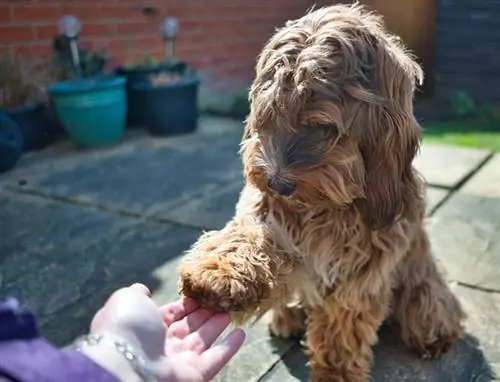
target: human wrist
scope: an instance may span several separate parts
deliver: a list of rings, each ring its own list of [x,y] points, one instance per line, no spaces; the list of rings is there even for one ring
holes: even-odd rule
[[[135,343],[118,336],[111,333],[92,333],[77,340],[71,348],[80,352],[113,375],[122,382],[157,382],[158,380],[152,370],[150,362],[145,356],[141,349]]]

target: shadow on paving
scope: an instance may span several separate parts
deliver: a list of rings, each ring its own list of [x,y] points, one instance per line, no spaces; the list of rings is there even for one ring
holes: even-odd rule
[[[466,334],[463,339],[456,343],[454,347],[439,360],[422,360],[402,343],[394,327],[385,326],[380,329],[380,344],[374,347],[375,359],[375,364],[372,370],[371,380],[375,382],[418,382],[422,381],[433,382],[491,382],[495,378],[493,372],[480,348],[478,340],[472,335]],[[301,347],[297,346],[290,350],[278,364],[261,381],[278,381],[282,382],[301,381],[305,382],[309,381],[309,373],[306,365],[307,359]]]
[[[154,291],[161,287],[171,291],[164,299],[174,298],[176,291],[178,256],[192,244],[199,235],[199,231],[163,224],[142,222],[116,215],[33,197],[0,193],[0,221],[7,222],[2,228],[2,239],[0,243],[0,296],[15,296],[37,314],[43,331],[49,339],[60,345],[64,344],[86,331],[91,318],[97,309],[103,304],[110,293],[120,287],[139,281],[145,284]],[[164,269],[163,276],[160,280],[154,273],[159,267]]]
[[[499,378],[500,368],[500,237],[500,197],[492,196],[500,191],[493,189],[488,182],[489,191],[472,183],[451,196],[436,212],[430,219],[429,230],[435,256],[446,271],[447,278],[452,281],[450,288],[460,300],[468,317],[465,323],[465,335],[452,349],[439,360],[422,360],[402,343],[394,328],[386,325],[380,331],[380,342],[375,348],[375,363],[371,379],[376,382],[388,381],[467,382],[490,382]],[[269,371],[262,381],[290,382],[295,381],[308,381],[309,374],[305,365],[307,361],[302,348],[295,346]]]
[[[206,201],[210,196],[220,195],[221,202],[218,206],[233,212],[235,201],[233,190],[241,188],[242,180],[242,170],[238,152],[241,135],[240,129],[233,129],[224,134],[200,135],[173,138],[168,145],[134,146],[106,155],[82,157],[79,161],[70,157],[60,165],[53,165],[51,169],[40,166],[33,166],[32,170],[21,170],[17,176],[11,175],[6,183],[8,187],[19,192],[35,194],[51,198],[59,198],[63,200],[127,214],[153,217],[199,228],[206,228],[211,219],[207,216],[217,219],[213,211],[207,211]],[[228,200],[226,196],[229,190]]]

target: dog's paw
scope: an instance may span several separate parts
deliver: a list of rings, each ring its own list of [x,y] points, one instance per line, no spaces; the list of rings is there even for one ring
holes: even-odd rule
[[[266,298],[268,290],[267,285],[259,280],[251,279],[247,275],[239,273],[237,269],[227,269],[218,265],[215,261],[212,262],[202,261],[197,264],[181,268],[179,284],[180,293],[185,296],[190,297],[196,300],[203,306],[223,311],[234,312],[238,312],[254,310],[262,299]]]
[[[272,317],[269,323],[269,329],[272,335],[283,338],[296,338],[300,337],[305,333],[306,327],[305,320],[306,322],[306,315],[303,309],[298,307],[284,307],[286,308],[274,309],[272,312]]]

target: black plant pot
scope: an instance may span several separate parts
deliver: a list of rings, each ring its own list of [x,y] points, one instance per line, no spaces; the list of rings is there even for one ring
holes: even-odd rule
[[[137,98],[135,107],[141,112],[141,119],[151,134],[161,136],[179,134],[185,134],[196,130],[198,123],[198,113],[197,96],[200,80],[196,78],[186,78],[181,80],[165,84],[157,85],[146,84],[146,83],[136,85],[133,91]]]
[[[149,83],[150,80],[150,76],[163,72],[168,73],[173,73],[183,75],[187,68],[187,64],[183,62],[177,62],[179,63],[168,65],[159,65],[151,68],[145,67],[135,67],[131,68],[119,67],[114,72],[119,76],[124,76],[127,80],[126,84],[127,102],[127,126],[132,127],[137,127],[144,126],[143,112],[140,108],[136,106],[140,102],[139,95],[134,92],[134,89],[137,85],[142,84]]]
[[[49,109],[43,103],[33,103],[21,107],[11,108],[6,110],[7,115],[18,124],[19,127],[23,136],[24,144],[24,151],[28,151],[39,150],[44,148],[53,142],[58,133],[58,125],[51,116]]]
[[[21,156],[23,151],[23,137],[20,129],[17,123],[7,116],[7,114],[0,112],[0,173],[8,171],[13,168]]]

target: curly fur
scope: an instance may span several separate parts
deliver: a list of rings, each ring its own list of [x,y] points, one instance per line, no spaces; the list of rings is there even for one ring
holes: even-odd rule
[[[399,40],[385,30],[381,18],[356,5],[336,5],[316,10],[295,21],[290,21],[269,40],[259,57],[250,94],[251,108],[241,145],[245,184],[234,217],[222,230],[206,233],[190,249],[180,268],[180,291],[209,306],[229,311],[242,322],[272,310],[271,330],[275,335],[290,336],[305,331],[312,378],[316,381],[366,381],[372,362],[372,345],[377,341],[377,329],[390,315],[399,323],[403,340],[426,356],[440,356],[460,335],[464,312],[437,270],[424,226],[425,202],[425,185],[413,168],[412,162],[420,144],[420,128],[413,114],[413,92],[423,76],[421,69]]]

